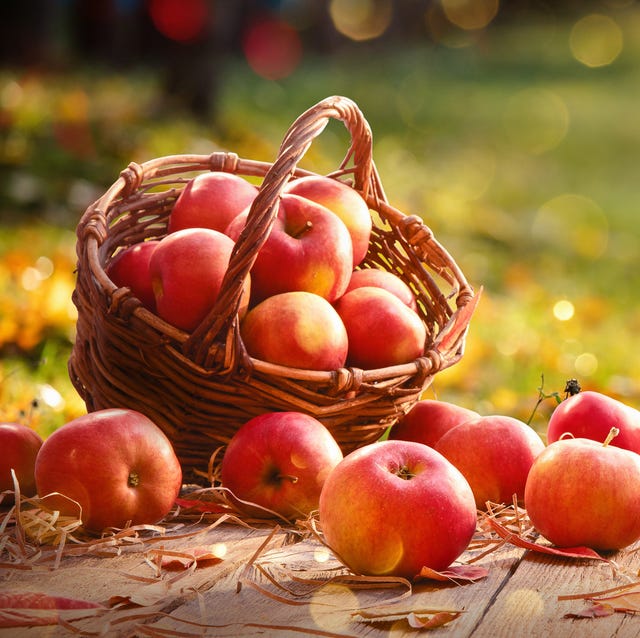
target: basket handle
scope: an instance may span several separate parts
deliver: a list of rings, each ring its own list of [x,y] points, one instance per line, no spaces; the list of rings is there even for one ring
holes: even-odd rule
[[[183,351],[194,363],[205,367],[216,366],[230,371],[237,366],[240,346],[237,315],[244,282],[252,267],[259,251],[268,237],[278,212],[278,203],[285,186],[296,170],[299,161],[304,156],[314,139],[321,134],[332,118],[343,122],[351,137],[351,144],[339,170],[331,175],[353,173],[353,187],[366,198],[372,195],[385,198],[372,158],[372,134],[368,123],[357,105],[350,99],[340,96],[333,96],[324,99],[300,115],[290,127],[282,141],[277,157],[266,173],[259,191],[250,209],[245,226],[237,240],[216,303],[209,313],[184,344]],[[225,333],[225,350],[224,361],[214,361],[210,347]]]

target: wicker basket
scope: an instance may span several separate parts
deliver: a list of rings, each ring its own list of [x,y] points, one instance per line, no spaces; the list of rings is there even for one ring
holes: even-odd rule
[[[372,159],[372,132],[358,107],[346,97],[329,97],[305,112],[290,127],[273,164],[243,159],[232,153],[159,157],[140,165],[131,163],[102,197],[87,209],[77,227],[77,282],[73,297],[78,310],[77,336],[69,362],[70,378],[90,411],[111,407],[125,407],[139,410],[157,423],[172,441],[187,477],[206,471],[212,452],[228,442],[237,429],[250,418],[265,411],[297,410],[314,415],[330,429],[345,453],[378,439],[418,398],[437,372],[456,363],[462,357],[468,324],[477,298],[457,265],[418,216],[406,216],[388,203]],[[280,195],[289,178],[311,174],[298,168],[298,162],[332,117],[344,123],[352,141],[342,165],[330,176],[350,183],[366,200],[372,212],[373,229],[369,250],[361,267],[381,267],[398,275],[413,288],[428,335],[424,356],[408,364],[375,370],[341,369],[323,372],[283,367],[249,358],[241,342],[237,312],[242,284],[270,230]],[[104,272],[117,250],[143,240],[165,237],[169,213],[181,190],[192,176],[204,171],[227,171],[262,181],[245,228],[237,242],[217,303],[201,325],[191,335],[176,329],[145,309],[128,288],[118,288]]]

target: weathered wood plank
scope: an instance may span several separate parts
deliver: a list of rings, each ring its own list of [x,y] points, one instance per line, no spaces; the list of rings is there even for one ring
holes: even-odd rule
[[[640,636],[640,620],[637,616],[618,613],[611,616],[594,619],[568,619],[564,615],[578,613],[588,605],[583,600],[559,601],[558,596],[586,594],[604,590],[638,580],[640,556],[631,550],[609,556],[616,563],[617,569],[604,562],[580,562],[529,552],[525,556],[498,595],[474,633],[474,638],[523,636],[557,638],[582,638],[586,635],[597,638],[615,636],[619,638]]]
[[[179,539],[165,537],[143,545],[123,548],[120,555],[107,558],[92,556],[67,556],[56,571],[41,566],[29,571],[0,568],[0,591],[37,591],[106,603],[116,595],[143,603],[137,607],[110,608],[99,617],[73,623],[86,634],[103,632],[110,636],[253,636],[285,638],[299,635],[350,636],[355,638],[414,637],[416,632],[403,622],[374,625],[357,622],[352,615],[356,609],[395,602],[399,610],[437,609],[462,610],[462,614],[448,625],[430,631],[428,635],[461,638],[507,637],[538,638],[571,638],[640,635],[640,617],[621,614],[599,619],[572,620],[564,618],[565,613],[580,611],[586,604],[581,601],[558,601],[558,596],[599,591],[637,578],[640,561],[640,552],[628,551],[614,556],[618,569],[605,562],[564,560],[507,545],[484,556],[476,564],[488,568],[486,579],[463,585],[424,582],[414,585],[410,597],[406,587],[353,588],[339,582],[325,583],[332,577],[346,572],[316,540],[309,539],[292,545],[286,532],[278,531],[271,539],[272,528],[252,529],[226,524],[211,529],[203,525],[198,534]],[[160,576],[147,560],[151,548],[184,551],[191,547],[223,543],[227,550],[222,562],[186,572],[163,570]],[[35,638],[44,634],[55,638],[71,635],[63,627],[0,629],[0,638]],[[311,578],[326,584],[313,591]],[[463,561],[478,554],[469,551],[462,556]]]

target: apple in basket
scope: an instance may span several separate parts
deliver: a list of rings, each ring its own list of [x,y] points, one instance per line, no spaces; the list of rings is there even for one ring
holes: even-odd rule
[[[640,454],[609,444],[610,435],[615,437],[616,427],[602,443],[586,438],[562,439],[549,444],[537,458],[530,471],[525,490],[525,506],[532,525],[550,542],[561,547],[574,547],[585,546],[597,550],[618,550],[632,544],[640,538]]]
[[[596,391],[582,391],[563,400],[555,409],[549,419],[547,429],[547,444],[553,443],[565,435],[570,435],[577,438],[583,437],[599,441],[604,441],[612,427],[618,428],[619,434],[612,440],[611,445],[640,453],[640,411],[618,400]]]
[[[158,316],[174,326],[188,332],[193,331],[204,319],[215,303],[235,244],[228,236],[218,231],[202,228],[190,228],[177,231],[163,238],[152,253],[149,267],[155,296]],[[250,296],[250,276],[245,281],[243,295],[240,304],[239,313],[240,317],[245,313]]]
[[[398,297],[403,303],[413,310],[417,311],[417,302],[412,290],[400,277],[391,272],[376,268],[364,268],[360,270],[355,270],[352,274],[345,293],[350,291],[356,288],[372,286],[387,290]]]
[[[354,268],[362,262],[368,250],[372,226],[371,215],[367,204],[360,194],[345,183],[328,177],[316,175],[302,177],[292,181],[286,186],[285,191],[306,198],[324,206],[336,214],[345,224],[351,236],[353,247],[353,264]]]
[[[63,425],[46,438],[37,456],[35,467],[35,477],[38,493],[44,505],[65,515],[80,517],[86,530],[98,532],[111,527],[121,528],[129,524],[155,524],[170,511],[181,488],[182,470],[170,441],[155,423],[137,411],[116,408],[100,410],[81,416]]]
[[[302,291],[293,291],[269,297],[248,311],[240,326],[241,337],[249,355],[263,361],[286,366],[311,370],[333,370],[344,366],[348,349],[348,339],[346,330],[337,312],[327,300],[313,293]]]
[[[488,415],[465,421],[450,430],[441,437],[434,447],[462,472],[472,488],[478,509],[486,509],[486,502],[512,504],[514,493],[518,501],[522,503],[528,473],[537,456],[544,450],[545,446],[539,435],[529,426],[516,418],[500,415]]]
[[[285,412],[269,412],[250,419],[235,433],[225,450],[221,465],[221,482],[232,494],[239,510],[247,515],[258,518],[270,518],[278,515],[288,519],[304,517],[317,508],[322,487],[328,475],[343,457],[340,447],[327,428],[315,418],[301,412],[289,411]]]
[[[328,477],[321,492],[319,508],[319,525],[328,545],[353,572],[366,575],[390,575],[413,578],[425,567],[437,570],[445,569],[466,549],[476,529],[477,515],[473,493],[464,476],[448,461],[432,448],[416,442],[387,440],[369,444],[345,456]]]
[[[353,253],[351,238],[345,225],[340,218],[323,206],[298,196],[287,194],[280,197],[277,215],[270,233],[257,255],[251,271],[252,291],[252,306],[270,296],[285,292],[300,290],[312,292],[332,301],[344,292],[351,276]],[[233,240],[237,240],[247,220],[248,209],[233,220],[225,231]]]
[[[159,243],[159,240],[149,240],[134,244],[118,252],[108,264],[105,271],[107,275],[117,286],[130,288],[133,294],[142,302],[143,306],[152,312],[155,312],[156,305],[149,267],[151,255]]]
[[[480,416],[477,412],[449,402],[432,399],[424,399],[416,402],[406,414],[399,419],[389,432],[389,438],[416,441],[434,447],[439,439],[448,431],[454,427],[466,421]]]
[[[14,484],[11,472],[12,468],[18,481],[21,494],[32,497],[36,492],[34,470],[36,458],[43,441],[39,434],[29,427],[19,423],[0,423],[0,487],[0,492],[7,490],[14,491]],[[2,502],[7,503],[6,495]],[[13,502],[12,495],[8,501]]]
[[[418,314],[405,305],[398,297],[386,290],[377,287],[369,286],[354,289],[340,297],[333,305],[343,321],[348,336],[349,348],[347,358],[348,365],[365,369],[376,369],[410,362],[423,355],[427,335],[425,326]]]
[[[178,197],[170,214],[168,222],[168,232],[171,233],[182,229],[198,227],[211,229],[223,232],[232,220],[252,203],[258,192],[258,188],[239,175],[223,172],[211,172],[201,174],[189,181]]]

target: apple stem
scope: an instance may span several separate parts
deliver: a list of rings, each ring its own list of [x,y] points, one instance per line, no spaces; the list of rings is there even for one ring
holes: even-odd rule
[[[293,238],[298,239],[307,232],[313,227],[313,223],[309,220],[307,220],[303,226],[297,230],[290,234]]]
[[[616,427],[612,427],[605,440],[603,443],[603,447],[607,447],[613,438],[619,434],[620,430]]]
[[[298,479],[299,480],[297,476],[288,474],[278,474],[275,478],[279,480],[289,480],[293,483],[297,483]]]
[[[138,473],[134,471],[131,471],[128,477],[128,481],[127,482],[129,487],[136,487],[138,486],[140,481]]]
[[[398,477],[405,480],[409,480],[415,477],[416,475],[412,472],[405,466],[401,466],[396,473]]]

